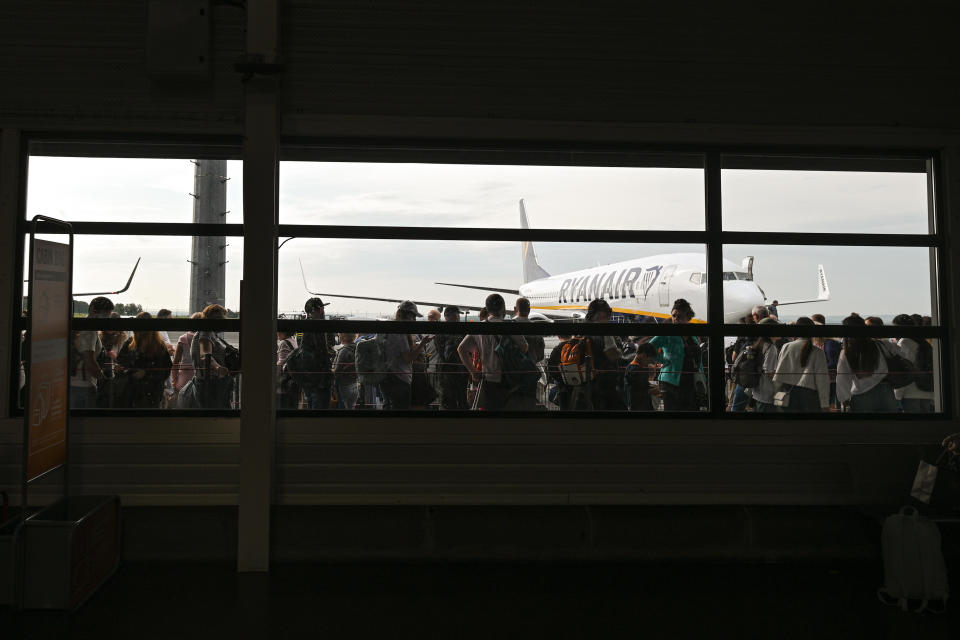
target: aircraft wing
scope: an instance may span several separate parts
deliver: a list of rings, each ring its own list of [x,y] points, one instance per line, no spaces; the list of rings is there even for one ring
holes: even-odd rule
[[[821,302],[830,300],[830,292],[823,265],[818,265],[818,296],[816,299],[808,300],[797,300],[782,302],[777,301],[778,306],[807,303]]]
[[[76,293],[71,294],[75,297],[105,295],[114,295],[127,291],[131,285],[134,276],[140,262],[141,258],[138,258],[123,288],[115,291],[92,292]]]
[[[311,291],[307,283],[304,270],[301,262],[300,264],[305,290],[311,295],[375,301],[397,303],[401,303],[407,299],[398,299],[348,294],[327,293]],[[465,309],[475,311],[480,311],[482,307],[448,302],[436,302],[412,300],[417,306],[421,305],[434,308],[443,308],[447,306],[457,306],[461,309]]]
[[[504,293],[512,295],[520,295],[519,290],[515,289],[481,286],[461,284],[451,283],[436,282],[433,284],[456,287],[472,289],[491,292]]]

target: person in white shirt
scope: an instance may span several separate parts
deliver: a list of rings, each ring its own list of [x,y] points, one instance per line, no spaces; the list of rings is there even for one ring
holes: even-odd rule
[[[838,364],[836,382],[838,403],[848,404],[852,412],[880,413],[894,413],[899,411],[892,387],[885,380],[889,371],[880,345],[873,338],[845,338]],[[865,320],[857,315],[850,315],[842,321],[845,326],[865,326]],[[889,348],[898,349],[896,345],[891,344]]]
[[[522,400],[514,394],[510,394],[508,386],[502,379],[502,368],[500,358],[495,350],[501,338],[499,335],[467,335],[457,349],[463,364],[475,382],[481,383],[479,392],[478,409],[487,410],[517,409]],[[485,307],[490,313],[485,322],[503,322],[506,311],[505,301],[500,294],[491,294],[486,298]],[[525,353],[528,349],[528,344],[523,336],[508,336],[518,344]],[[474,366],[473,352],[478,352],[480,356],[480,367]]]
[[[94,408],[96,404],[97,390],[99,382],[104,379],[104,373],[96,360],[103,349],[101,340],[97,331],[76,331],[73,336],[74,345],[71,368],[70,391],[70,408]],[[96,297],[89,303],[88,318],[109,318],[114,308],[112,301],[105,297]]]
[[[773,377],[776,371],[778,358],[778,349],[768,337],[759,337],[754,344],[754,349],[760,350],[762,354],[762,374],[758,385],[747,390],[756,402],[756,413],[780,411],[773,403],[773,397],[775,392]],[[779,324],[775,319],[768,317],[761,319],[760,324]]]
[[[924,390],[919,388],[916,382],[893,391],[904,413],[932,413],[934,409],[934,393],[932,389]],[[928,368],[931,364],[920,365],[918,357],[921,349],[925,349],[929,351],[931,347],[928,343],[922,344],[923,339],[902,338],[897,343],[904,357],[912,363],[916,369]],[[913,318],[906,314],[900,314],[893,318],[893,326],[913,326],[915,323]],[[917,371],[918,375],[927,377],[932,381],[931,371]]]
[[[778,385],[782,391],[789,391],[788,410],[792,412],[816,412],[828,410],[830,402],[830,382],[826,356],[823,351],[815,346],[811,338],[800,338],[785,344],[780,351],[773,382]],[[800,317],[794,323],[799,326],[814,326],[814,321],[807,317]]]

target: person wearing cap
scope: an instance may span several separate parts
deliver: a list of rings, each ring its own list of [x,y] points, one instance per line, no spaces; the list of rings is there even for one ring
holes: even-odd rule
[[[478,408],[485,410],[507,410],[519,408],[520,399],[509,393],[509,388],[503,380],[501,361],[495,350],[501,339],[500,335],[471,335],[465,336],[457,349],[462,362],[474,381],[480,383],[479,396],[477,403]],[[505,301],[501,295],[494,293],[486,297],[485,306],[489,314],[485,322],[503,322],[506,311]],[[528,349],[528,344],[522,336],[507,336],[518,344],[525,353]],[[473,353],[479,354],[479,368],[474,362]]]
[[[325,333],[319,332],[304,332],[300,350],[309,354],[316,370],[301,379],[306,409],[330,409],[331,401],[332,370],[333,346],[332,338]],[[304,309],[308,319],[315,320],[325,320],[324,308],[330,303],[324,303],[319,297],[312,297],[305,302]]]
[[[388,371],[386,377],[380,383],[380,390],[384,397],[384,408],[397,410],[410,409],[412,401],[413,363],[417,358],[423,358],[424,349],[433,340],[433,336],[426,336],[417,342],[411,334],[386,334],[384,342],[384,354]],[[416,304],[411,301],[403,301],[398,306],[394,320],[407,322],[415,321],[417,317],[422,317],[417,308]]]
[[[468,382],[467,372],[460,359],[457,349],[465,336],[458,334],[437,333],[434,341],[438,362],[438,372],[440,400],[440,406],[442,410],[468,410],[466,390]],[[444,322],[460,322],[460,309],[456,306],[447,306],[443,312]]]

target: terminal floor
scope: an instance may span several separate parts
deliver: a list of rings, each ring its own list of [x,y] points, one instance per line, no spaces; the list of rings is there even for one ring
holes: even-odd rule
[[[60,638],[271,638],[329,637],[334,638],[604,638],[617,637],[676,638],[681,637],[935,639],[960,638],[960,604],[953,602],[944,615],[906,613],[881,604],[874,593],[881,577],[879,566],[864,564],[815,565],[643,564],[389,564],[283,565],[266,575],[239,576],[228,567],[199,565],[126,565],[77,613],[40,612],[0,613],[0,639]],[[955,571],[951,581],[957,585],[960,575]]]

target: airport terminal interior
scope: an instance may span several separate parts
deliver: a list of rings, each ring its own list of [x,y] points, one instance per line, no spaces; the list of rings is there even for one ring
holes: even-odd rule
[[[960,617],[947,585],[960,583],[960,396],[957,385],[960,260],[960,68],[949,1],[817,3],[794,7],[760,2],[485,2],[294,0],[37,0],[0,6],[0,638],[338,635],[456,637],[690,636],[956,638]]]

